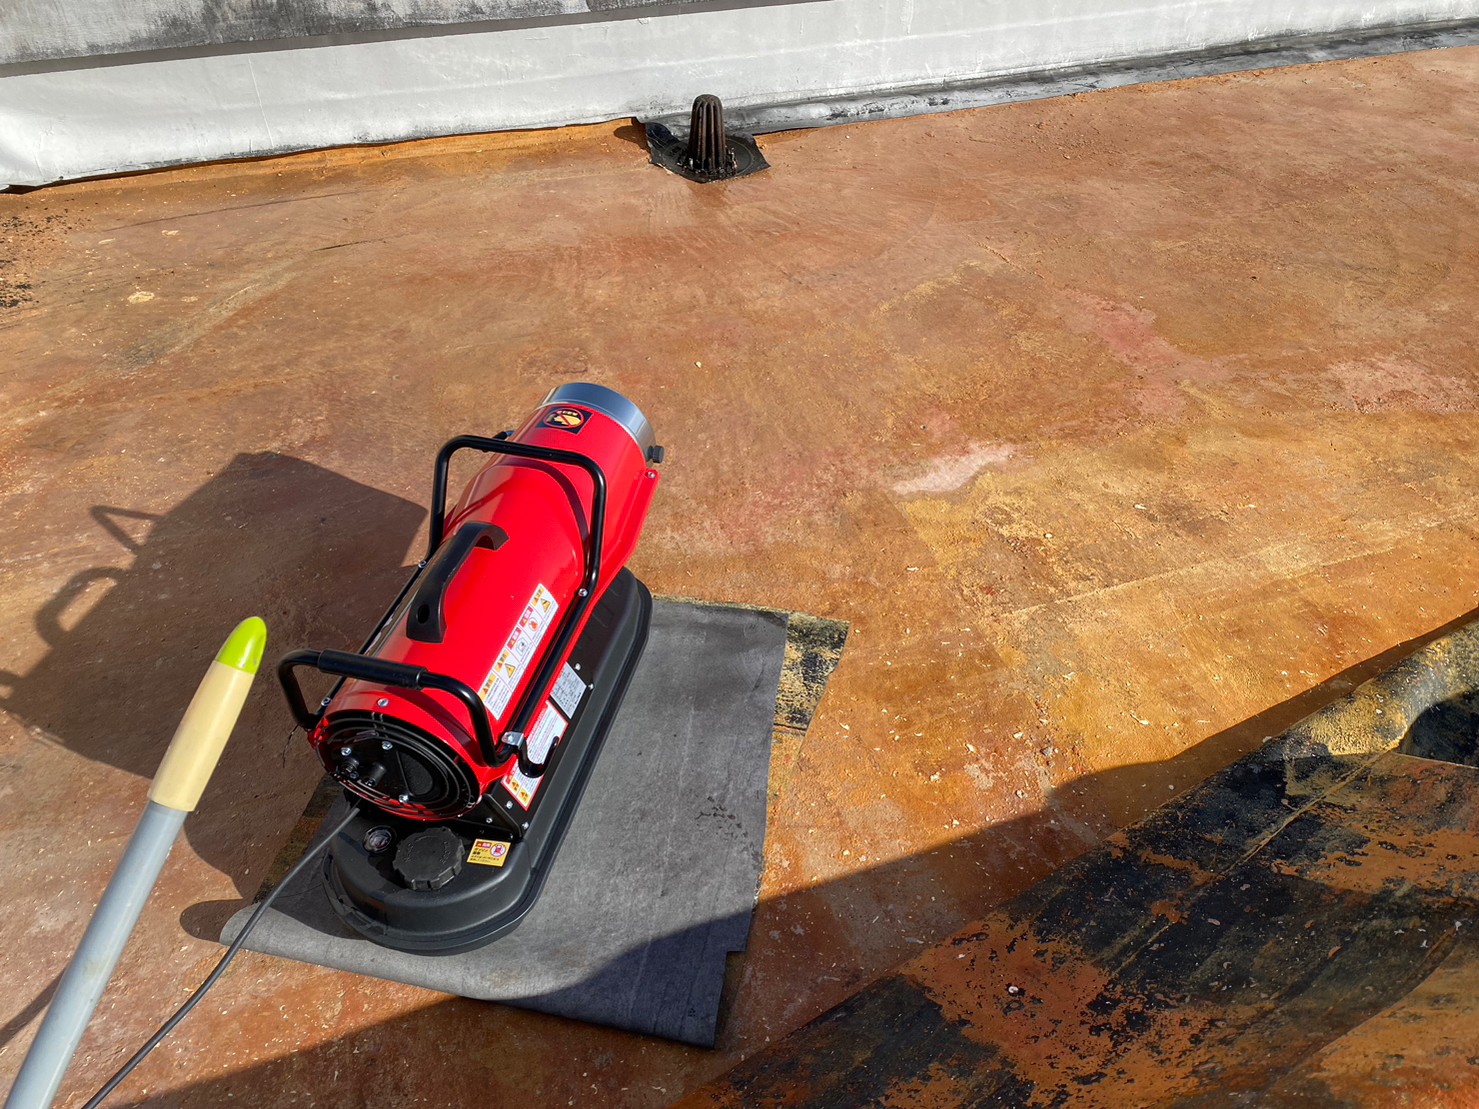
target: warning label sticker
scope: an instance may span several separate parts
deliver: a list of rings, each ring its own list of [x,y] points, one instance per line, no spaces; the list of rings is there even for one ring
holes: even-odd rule
[[[560,673],[551,690],[551,697],[567,717],[573,717],[588,688],[580,676],[568,662],[563,665]]]
[[[527,778],[516,765],[502,783],[505,789],[525,810],[529,808],[543,778]]]
[[[543,763],[547,760],[550,750],[563,736],[566,726],[565,718],[551,705],[547,703],[526,738],[526,749],[531,760],[536,763]]]
[[[526,749],[531,760],[537,763],[543,763],[549,758],[551,750],[563,736],[568,722],[553,705],[546,703],[535,723],[525,738]],[[528,809],[544,777],[526,777],[516,763],[503,782],[503,786],[524,809]]]
[[[474,843],[466,861],[471,864],[501,867],[507,859],[510,843],[489,839],[477,839]]]
[[[514,627],[480,688],[480,696],[494,718],[500,716],[506,709],[530,661],[534,657],[547,629],[553,622],[560,606],[543,584],[539,584],[521,616]]]

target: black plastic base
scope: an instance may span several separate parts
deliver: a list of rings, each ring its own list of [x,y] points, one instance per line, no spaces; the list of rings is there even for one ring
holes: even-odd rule
[[[731,164],[719,173],[707,173],[693,164],[688,155],[688,139],[678,137],[662,123],[648,123],[645,128],[651,163],[698,183],[706,183],[743,177],[769,168],[769,164],[753,138],[747,135],[732,133],[724,135]]]
[[[527,815],[496,785],[492,794],[517,833],[483,816],[488,800],[468,818],[437,824],[405,820],[367,807],[335,839],[325,857],[323,879],[328,898],[341,918],[362,935],[384,946],[419,954],[456,953],[481,946],[514,929],[536,902],[646,642],[652,603],[648,589],[624,569],[594,606],[587,626],[571,653],[570,663],[582,676],[595,677],[554,751]],[[454,878],[435,889],[409,889],[394,868],[397,845],[413,835],[437,827],[452,829],[463,841],[463,864]],[[469,861],[477,840],[492,840],[495,846],[476,853],[484,862]]]

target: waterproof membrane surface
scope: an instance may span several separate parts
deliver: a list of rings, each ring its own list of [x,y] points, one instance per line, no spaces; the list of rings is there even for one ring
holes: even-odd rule
[[[255,612],[269,623],[269,649],[358,646],[422,552],[433,457],[448,437],[511,427],[557,383],[592,379],[635,399],[668,451],[632,571],[659,594],[732,601],[848,622],[848,649],[808,730],[780,734],[773,749],[760,896],[743,958],[732,960],[713,1050],[249,952],[116,1094],[116,1104],[214,1109],[221,1104],[661,1108],[757,1055],[1339,697],[1479,606],[1479,49],[1453,49],[1160,83],[940,115],[765,135],[766,173],[700,186],[652,166],[640,128],[624,122],[552,133],[487,135],[163,172],[0,196],[0,882],[0,1088],[7,1083],[135,821],[154,768],[204,666],[234,623]],[[210,787],[171,858],[62,1093],[81,1103],[208,973],[222,925],[259,889],[320,777],[272,685],[260,680]],[[1383,1012],[1381,1046],[1320,1056],[1329,1098],[1365,1109],[1479,1102],[1477,1026],[1421,1006],[1446,980],[1438,972]]]

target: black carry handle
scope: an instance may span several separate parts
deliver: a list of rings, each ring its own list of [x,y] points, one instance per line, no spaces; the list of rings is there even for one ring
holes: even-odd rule
[[[445,598],[449,585],[473,550],[480,545],[496,551],[508,541],[508,534],[494,524],[480,522],[470,522],[462,525],[426,569],[409,607],[405,634],[412,640],[425,643],[440,643],[446,635]]]
[[[277,665],[277,673],[293,716],[300,725],[310,732],[318,723],[322,715],[309,712],[294,670],[304,665],[327,674],[404,688],[439,691],[457,697],[467,709],[480,750],[489,765],[495,765],[508,757],[493,736],[486,709],[476,693],[460,680],[418,667],[335,650],[297,650],[284,655]]]
[[[435,463],[434,483],[429,524],[428,560],[434,555],[442,543],[445,525],[447,484],[451,458],[458,450],[467,449],[519,458],[576,466],[589,474],[594,485],[586,568],[587,587],[592,589],[598,576],[605,511],[606,487],[604,473],[592,459],[578,452],[523,443],[506,438],[507,432],[495,437],[464,435],[449,440],[439,451]]]
[[[527,459],[575,466],[585,471],[591,478],[593,490],[582,581],[574,603],[561,618],[555,638],[510,721],[508,731],[526,735],[535,710],[552,683],[556,668],[570,646],[575,630],[593,599],[600,572],[607,492],[604,472],[594,460],[577,452],[522,443],[502,437],[463,435],[448,441],[440,450],[436,459],[430,526],[429,552],[434,553],[441,543],[445,522],[447,482],[451,458],[458,450],[469,449]],[[535,763],[527,757],[525,741],[517,746],[520,772],[531,778],[541,777],[547,763]]]

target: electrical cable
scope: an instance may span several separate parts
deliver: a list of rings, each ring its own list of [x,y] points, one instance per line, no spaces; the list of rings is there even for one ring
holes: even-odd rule
[[[81,1109],[96,1109],[107,1097],[197,1004],[224,973],[251,932],[281,891],[348,826],[359,813],[358,807],[352,805],[344,819],[316,844],[306,851],[258,905],[212,971],[188,999],[167,1019],[132,1057],[83,1105]]]

